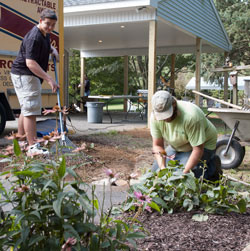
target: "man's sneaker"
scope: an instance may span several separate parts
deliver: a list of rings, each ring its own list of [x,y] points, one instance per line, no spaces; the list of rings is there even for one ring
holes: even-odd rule
[[[36,143],[34,144],[30,146],[29,145],[28,153],[27,151],[28,155],[48,155],[49,153],[49,151],[47,149],[43,148],[41,148],[39,143]]]

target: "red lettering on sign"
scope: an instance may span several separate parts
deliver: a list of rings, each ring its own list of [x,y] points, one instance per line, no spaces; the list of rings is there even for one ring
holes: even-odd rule
[[[8,68],[11,69],[13,62],[14,61],[9,60],[7,63]]]
[[[6,60],[0,60],[0,68],[6,68]]]
[[[8,68],[11,69],[13,62],[12,60],[4,60],[0,59],[0,68],[4,68],[4,69]]]

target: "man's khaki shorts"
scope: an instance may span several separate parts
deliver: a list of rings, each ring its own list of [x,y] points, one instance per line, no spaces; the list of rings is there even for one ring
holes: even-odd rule
[[[20,75],[12,74],[11,72],[11,78],[20,104],[21,110],[22,115],[24,116],[41,115],[41,89],[42,91],[40,79],[36,77],[31,75]]]

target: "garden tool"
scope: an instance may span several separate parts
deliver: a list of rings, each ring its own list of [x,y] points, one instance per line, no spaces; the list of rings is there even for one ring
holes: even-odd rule
[[[72,142],[65,134],[66,133],[64,130],[63,125],[62,112],[59,112],[59,117],[61,134],[61,138],[59,141],[59,146],[58,150],[61,152],[65,153],[70,152],[75,149],[76,149],[76,147]],[[57,72],[56,59],[57,58],[53,57],[54,68],[55,72],[55,79],[57,84],[59,85],[58,82]],[[60,96],[60,91],[58,87],[57,92],[57,99],[59,108],[61,109]],[[57,145],[56,144],[52,146],[51,151],[52,152],[56,152],[56,149]]]

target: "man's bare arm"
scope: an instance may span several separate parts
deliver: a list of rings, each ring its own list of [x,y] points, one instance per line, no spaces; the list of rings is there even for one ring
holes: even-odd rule
[[[201,144],[201,145],[193,147],[192,153],[191,154],[186,164],[183,172],[186,173],[190,172],[191,168],[192,169],[198,164],[202,157],[204,152],[204,144]]]
[[[166,166],[166,158],[164,152],[165,154],[164,144],[164,142],[163,138],[157,139],[153,138],[153,152],[156,160],[160,169],[164,169]]]

